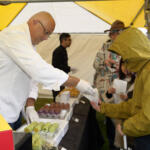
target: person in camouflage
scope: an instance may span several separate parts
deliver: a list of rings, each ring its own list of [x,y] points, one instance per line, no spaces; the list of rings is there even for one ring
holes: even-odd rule
[[[98,89],[99,93],[101,99],[106,102],[110,102],[114,100],[111,98],[108,99],[106,95],[107,91],[111,85],[113,80],[118,77],[118,72],[120,57],[116,54],[112,52],[108,51],[108,49],[112,42],[112,40],[110,39],[105,42],[102,47],[97,53],[94,61],[93,66],[95,68],[96,72],[94,78],[94,86]]]
[[[105,101],[106,99],[107,101],[107,97],[105,96],[105,92],[106,93],[108,88],[110,87],[112,79],[112,73],[110,69],[108,68],[112,66],[111,65],[109,62],[109,57],[111,52],[108,51],[108,47],[110,46],[111,42],[111,40],[107,40],[103,45],[102,47],[97,53],[94,61],[93,66],[96,72],[95,74],[94,81],[94,85],[98,90],[100,94],[100,98]]]

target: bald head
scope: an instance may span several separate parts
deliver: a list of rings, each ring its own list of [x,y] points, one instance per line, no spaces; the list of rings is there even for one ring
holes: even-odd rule
[[[44,26],[45,25],[49,25],[49,29],[50,27],[52,31],[54,30],[55,26],[55,22],[53,18],[50,14],[51,13],[45,12],[44,11],[42,12],[37,13],[30,18],[28,22],[32,21],[33,20],[38,20],[42,22]]]
[[[36,14],[31,17],[28,21],[29,28],[32,42],[33,45],[35,45],[42,41],[47,39],[49,36],[54,30],[55,26],[55,22],[52,16],[47,12],[40,12]]]

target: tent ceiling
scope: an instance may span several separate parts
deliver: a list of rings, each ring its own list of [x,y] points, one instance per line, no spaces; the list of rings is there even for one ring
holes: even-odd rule
[[[143,4],[144,6],[144,0],[121,0],[119,1],[106,1],[86,2],[76,2],[77,4],[86,9],[110,24],[117,19],[124,21],[126,26],[129,26],[134,19],[135,19],[134,24],[132,24],[136,27],[144,27],[145,23],[144,14],[144,9]],[[136,18],[135,16],[136,16],[138,12],[139,12],[139,14]],[[139,11],[140,10],[140,13]]]
[[[24,2],[22,3],[29,2],[27,3],[38,2],[67,2],[71,1],[69,2],[76,1],[82,1],[80,0],[0,0],[0,4],[1,2],[2,4],[7,2],[10,3],[19,3]],[[96,1],[119,1],[117,0],[93,0]],[[94,1],[92,0],[81,0],[84,1]]]
[[[56,24],[56,26],[54,32],[57,33],[67,32],[72,33],[100,33],[104,31],[104,29],[107,29],[111,26],[105,22],[97,17],[86,10],[82,8],[73,2],[58,2],[60,3],[55,2],[53,3],[31,3],[27,4],[25,8],[22,11],[14,20],[11,24],[18,24],[22,23],[26,21],[34,14],[40,11],[47,11],[51,13],[55,20]]]
[[[124,21],[126,26],[130,25],[133,20],[134,20],[134,24],[132,24],[136,27],[144,27],[145,23],[144,14],[144,8],[142,9],[138,15],[137,14],[138,12],[144,4],[144,0],[104,0],[102,1],[89,1],[75,2],[80,6],[84,8],[82,8],[78,7],[72,4],[70,4],[74,2],[45,3],[28,3],[28,4],[24,9],[25,3],[15,3],[4,6],[0,5],[0,19],[2,20],[0,26],[0,30],[1,30],[10,24],[12,20],[16,17],[16,18],[13,22],[13,23],[24,22],[29,17],[33,14],[38,11],[47,11],[51,12],[55,19],[57,24],[56,23],[56,28],[55,32],[73,32],[70,28],[72,26],[76,26],[76,28],[74,32],[101,32],[107,28],[109,27],[108,24],[102,22],[98,17],[102,19],[106,22],[110,24],[115,20],[118,19]],[[69,19],[69,24],[64,24],[64,22],[68,22]],[[19,15],[19,13],[23,8],[23,10]],[[86,17],[89,15],[90,13],[90,17]],[[90,12],[93,14],[95,15],[91,15]],[[73,9],[75,11],[72,13]],[[11,0],[12,3],[13,0]]]

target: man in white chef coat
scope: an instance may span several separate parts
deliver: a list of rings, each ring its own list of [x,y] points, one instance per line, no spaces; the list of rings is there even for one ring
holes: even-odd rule
[[[0,112],[10,125],[14,128],[14,126],[17,122],[20,113],[23,107],[26,105],[26,115],[29,121],[33,121],[38,120],[38,115],[34,107],[34,103],[37,96],[37,88],[35,83],[39,83],[43,84],[43,87],[50,90],[57,90],[62,85],[69,86],[73,86],[77,88],[81,93],[90,95],[90,96],[94,95],[94,90],[89,83],[85,81],[69,75],[62,71],[53,67],[53,66],[45,62],[35,50],[34,46],[38,44],[42,41],[48,39],[49,36],[53,31],[55,27],[55,22],[52,16],[47,12],[39,12],[30,18],[27,23],[16,26],[11,26],[7,28],[0,32]]]

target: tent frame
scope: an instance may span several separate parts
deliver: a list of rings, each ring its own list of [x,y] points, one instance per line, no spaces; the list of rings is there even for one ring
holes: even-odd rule
[[[144,8],[145,14],[145,18],[146,22],[145,27],[147,27],[148,31],[147,33],[148,35],[149,40],[150,38],[150,0],[145,0],[145,10]]]

